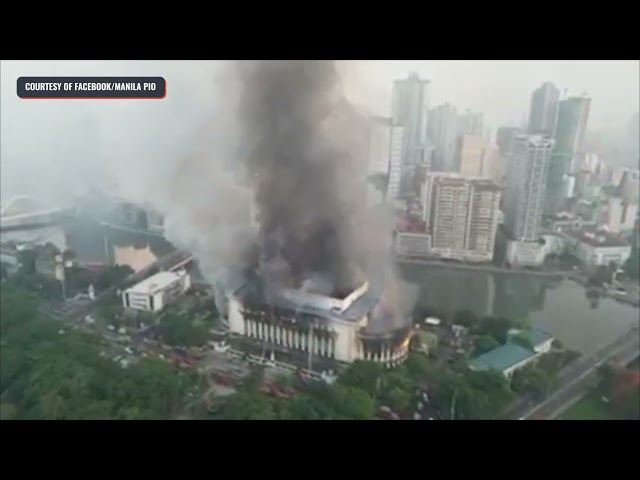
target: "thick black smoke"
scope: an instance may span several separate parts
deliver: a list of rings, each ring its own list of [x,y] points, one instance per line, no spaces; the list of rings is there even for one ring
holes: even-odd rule
[[[340,291],[353,287],[356,281],[353,271],[354,252],[353,221],[356,206],[357,176],[354,170],[354,161],[344,140],[349,136],[332,128],[345,107],[338,75],[333,61],[265,61],[261,62],[241,62],[239,68],[242,85],[240,114],[247,151],[245,160],[249,181],[254,192],[260,232],[260,274],[266,281],[299,285],[306,279],[319,274],[332,280],[335,290]]]

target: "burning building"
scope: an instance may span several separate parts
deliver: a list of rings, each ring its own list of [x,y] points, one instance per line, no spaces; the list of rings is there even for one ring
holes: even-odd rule
[[[276,359],[308,368],[321,370],[333,367],[336,362],[352,362],[356,360],[368,360],[391,366],[401,363],[407,357],[411,332],[410,323],[386,306],[384,291],[365,280],[350,291],[334,290],[326,279],[318,278],[307,281],[297,288],[282,287],[276,291],[265,289],[258,279],[254,277],[229,295],[228,310],[228,324],[230,333],[240,335],[244,340],[248,350],[266,353]]]
[[[367,261],[366,246],[374,236],[365,225],[363,216],[368,138],[361,117],[343,96],[339,75],[333,61],[264,61],[240,63],[238,71],[241,88],[239,101],[240,137],[246,140],[241,150],[246,184],[253,193],[258,234],[254,248],[244,256],[246,280],[241,287],[226,291],[221,311],[226,311],[230,333],[242,336],[249,350],[267,351],[289,363],[303,363],[309,368],[317,369],[329,364],[365,359],[392,365],[406,358],[410,332],[409,322],[396,313],[389,291],[364,278],[360,269]]]

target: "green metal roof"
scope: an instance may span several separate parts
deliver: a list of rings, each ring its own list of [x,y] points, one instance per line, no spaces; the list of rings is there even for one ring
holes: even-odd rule
[[[546,331],[540,329],[534,328],[523,330],[518,332],[517,335],[528,338],[532,345],[535,347],[553,338],[552,334]]]
[[[484,370],[495,369],[502,372],[514,366],[535,355],[533,351],[530,350],[513,343],[509,342],[505,344],[481,355],[470,362],[470,368],[478,370]]]

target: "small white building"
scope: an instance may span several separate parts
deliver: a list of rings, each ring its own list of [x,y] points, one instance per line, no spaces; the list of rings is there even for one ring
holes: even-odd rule
[[[191,281],[190,276],[185,270],[175,272],[171,271],[166,271],[160,272],[144,280],[121,293],[124,307],[132,309],[156,312],[162,310],[167,304],[171,303],[174,299],[188,290],[191,286]]]
[[[618,266],[624,264],[631,254],[631,245],[622,239],[605,232],[583,231],[573,231],[563,232],[562,234],[567,240],[568,250],[584,263],[587,268],[591,268],[603,265],[608,265],[614,261]]]

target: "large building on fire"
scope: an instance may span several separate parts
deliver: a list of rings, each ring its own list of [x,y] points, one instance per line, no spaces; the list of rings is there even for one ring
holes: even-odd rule
[[[232,335],[240,336],[249,351],[266,353],[278,360],[316,370],[330,369],[338,362],[352,362],[356,360],[367,360],[381,363],[387,366],[397,365],[407,358],[411,333],[410,322],[386,311],[381,289],[376,289],[367,280],[345,295],[329,294],[321,288],[316,289],[307,282],[304,288],[281,288],[267,298],[258,281],[249,281],[228,295],[228,328]]]

